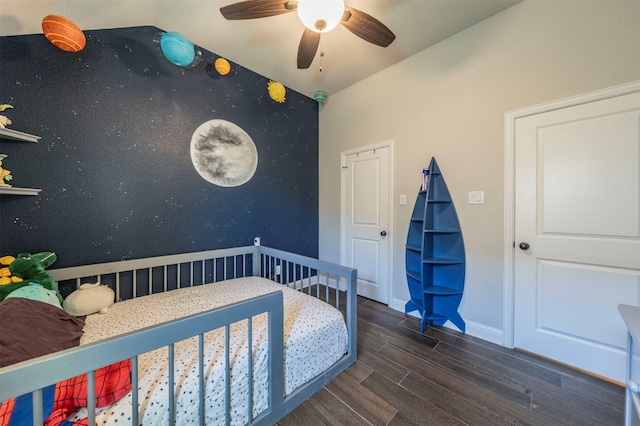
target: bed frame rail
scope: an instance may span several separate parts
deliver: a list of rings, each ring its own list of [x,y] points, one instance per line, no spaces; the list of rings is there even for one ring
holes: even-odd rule
[[[257,246],[253,266],[254,275],[259,275],[300,291],[310,294],[328,303],[333,304],[343,312],[346,321],[348,336],[347,353],[319,377],[303,385],[286,397],[284,402],[265,417],[266,423],[272,425],[305,401],[354,363],[357,358],[357,270],[352,268],[264,246]]]
[[[228,325],[246,319],[264,312],[268,312],[269,394],[267,410],[254,420],[258,423],[261,417],[269,416],[271,412],[282,404],[284,395],[284,354],[283,321],[284,313],[282,292],[275,292],[269,294],[144,329],[26,361],[0,369],[0,402],[27,393],[32,393],[33,405],[33,426],[43,425],[42,390],[47,386],[88,372],[88,425],[95,425],[95,389],[93,384],[95,370],[127,358],[132,358],[132,423],[137,424],[138,415],[137,392],[137,355],[162,347],[168,347],[171,355],[174,343],[196,336],[199,336],[199,366],[203,365],[202,339],[205,332],[226,326],[227,337],[229,332]],[[204,404],[203,379],[204,375],[201,370],[199,407],[200,411],[200,425],[204,425]],[[169,417],[175,418],[174,398],[169,398]],[[174,388],[170,368],[169,379],[169,390]],[[227,405],[226,419],[229,424],[230,413]],[[230,399],[228,385],[226,399]],[[249,418],[253,418],[250,406]],[[170,356],[169,365],[174,365]],[[249,351],[253,350],[249,344]]]
[[[124,300],[155,293],[240,277],[258,275],[253,273],[253,260],[256,250],[252,246],[154,257],[152,258],[128,260],[49,270],[50,274],[59,284],[64,297],[82,284],[99,282],[110,286],[115,292],[117,301]]]
[[[253,310],[254,305],[267,306],[262,297],[201,314],[203,331],[192,332],[188,337],[219,327],[218,323],[229,324],[238,312],[243,312],[243,319],[267,310],[275,317],[280,317],[272,327],[280,327],[280,346],[271,348],[270,362],[277,364],[269,373],[275,379],[270,381],[270,408],[252,420],[250,425],[273,424],[298,406],[356,361],[357,329],[357,273],[355,269],[263,246],[248,246],[236,248],[215,250],[49,270],[50,274],[59,284],[61,291],[65,296],[83,283],[98,282],[108,285],[115,291],[117,301],[155,293],[245,276],[260,276],[314,296],[340,309],[345,316],[348,335],[347,353],[327,371],[294,391],[285,398],[276,396],[284,394],[283,388],[282,297],[280,293],[280,306],[277,310],[269,301],[269,308],[258,311]],[[179,330],[185,320],[157,326],[112,339],[72,349],[0,369],[0,401],[36,390],[34,400],[39,397],[38,389],[55,382],[131,357],[135,366],[136,355],[183,339],[170,337]],[[129,348],[129,342],[140,342]],[[269,337],[269,344],[277,341]]]

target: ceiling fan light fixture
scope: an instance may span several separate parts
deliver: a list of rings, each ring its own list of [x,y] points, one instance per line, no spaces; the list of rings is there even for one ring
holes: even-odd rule
[[[344,13],[344,0],[299,0],[297,8],[298,15],[303,24],[309,29],[316,32],[326,32],[336,27],[340,21]]]

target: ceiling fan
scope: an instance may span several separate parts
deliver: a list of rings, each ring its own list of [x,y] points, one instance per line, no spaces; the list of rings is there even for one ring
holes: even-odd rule
[[[225,6],[220,9],[223,16],[229,20],[239,20],[263,18],[297,11],[298,15],[305,26],[305,29],[299,44],[297,59],[297,68],[302,69],[309,68],[317,52],[322,32],[326,32],[341,24],[352,33],[366,41],[385,48],[394,41],[395,37],[394,33],[380,21],[364,12],[344,5],[344,0],[246,0]]]

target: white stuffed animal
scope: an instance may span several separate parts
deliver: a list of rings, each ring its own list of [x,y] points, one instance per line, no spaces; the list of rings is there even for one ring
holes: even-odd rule
[[[64,310],[71,315],[76,316],[83,316],[98,312],[103,313],[108,312],[108,307],[114,303],[115,295],[114,291],[106,285],[101,285],[101,283],[84,283],[64,300],[63,305]]]

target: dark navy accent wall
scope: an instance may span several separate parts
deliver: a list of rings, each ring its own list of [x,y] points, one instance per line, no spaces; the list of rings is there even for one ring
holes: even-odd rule
[[[0,255],[15,255],[20,252],[56,251],[59,259],[51,268],[252,244],[254,236],[261,236],[263,244],[312,256],[318,255],[318,104],[313,100],[288,88],[285,103],[275,103],[267,93],[268,78],[232,63],[232,73],[226,77],[204,67],[217,57],[203,49],[203,62],[192,68],[180,68],[166,61],[152,39],[160,30],[151,26],[119,29],[85,31],[88,45],[78,53],[63,52],[48,42],[42,34],[22,36],[0,37],[0,103],[11,103],[15,108],[4,112],[14,123],[9,128],[43,137],[37,144],[0,139],[0,152],[8,155],[2,167],[13,171],[13,186],[43,188],[39,196],[0,195]],[[203,179],[194,168],[190,154],[191,137],[198,126],[214,118],[234,122],[252,137],[258,152],[258,167],[251,181],[236,187],[219,187]]]

